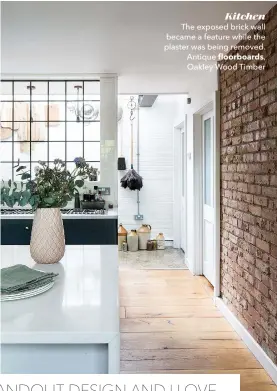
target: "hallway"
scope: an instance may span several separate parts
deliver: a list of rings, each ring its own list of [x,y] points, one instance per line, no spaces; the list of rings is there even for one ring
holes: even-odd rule
[[[211,297],[213,293],[206,279],[202,277],[195,277],[187,270],[133,270],[120,268],[121,342],[121,373],[241,373],[241,391],[277,391],[277,388],[258,362],[245,346],[236,333],[214,305]]]

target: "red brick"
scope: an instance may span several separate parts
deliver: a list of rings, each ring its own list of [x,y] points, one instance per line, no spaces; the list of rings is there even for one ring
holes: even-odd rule
[[[254,162],[264,162],[268,161],[268,153],[266,152],[263,152],[259,153],[255,153],[254,156]]]
[[[263,250],[264,251],[268,253],[269,253],[270,249],[269,243],[268,243],[265,241],[258,238],[256,238],[256,246]]]
[[[261,149],[262,151],[267,150],[275,150],[276,148],[276,139],[267,139],[269,140],[265,140],[261,141]]]
[[[268,268],[269,266],[272,274],[273,270],[277,272],[277,258],[274,257],[270,255],[266,254],[263,255],[263,260],[266,260],[264,261],[268,264]]]
[[[269,297],[269,291],[268,287],[267,287],[261,282],[257,280],[255,280],[255,287],[258,291],[262,293],[263,296],[268,297]]]
[[[276,198],[277,196],[277,187],[263,187],[262,190],[262,194],[265,196]]]
[[[261,272],[266,274],[267,275],[268,275],[270,270],[268,262],[264,262],[263,260],[257,259],[256,260],[256,266],[260,271],[261,269]],[[264,260],[264,256],[268,256],[268,254],[263,254],[263,258]]]
[[[267,175],[255,175],[255,182],[256,184],[265,185],[269,185],[269,176]]]
[[[247,85],[247,90],[249,91],[258,87],[259,85],[259,81],[260,83],[259,77],[256,78],[251,80]]]
[[[244,182],[249,183],[254,183],[254,175],[252,174],[244,174],[243,177]]]
[[[275,69],[274,67],[266,71],[261,74],[261,78],[260,79],[261,83],[266,82],[269,80],[274,78],[275,76]]]
[[[260,142],[254,141],[256,142],[253,142],[242,144],[239,146],[237,146],[237,149],[238,153],[256,152],[260,150]]]
[[[277,188],[277,175],[271,175],[270,178],[270,185],[272,186],[276,186]]]
[[[273,245],[271,245],[271,255],[276,258],[277,258],[277,247]]]
[[[259,196],[255,196],[254,194],[254,204],[262,206],[265,206],[266,207],[268,203],[268,199],[265,197]]]
[[[248,111],[252,111],[258,109],[259,107],[259,99],[257,99],[253,101],[248,103]],[[274,110],[273,112],[275,112]]]
[[[271,127],[273,128],[269,128],[268,131],[268,137],[271,138],[277,138],[277,127]]]
[[[273,115],[265,117],[264,118],[260,120],[260,128],[264,128],[277,126],[276,125],[275,116]]]
[[[238,183],[237,184],[237,190],[243,192],[247,192],[248,190],[248,185],[246,183],[240,182]]]
[[[252,215],[248,213],[243,213],[243,218],[242,216],[243,221],[251,224],[255,224],[256,222],[256,218]]]
[[[231,141],[232,145],[239,145],[241,142],[241,136],[234,136],[236,137],[232,137]]]
[[[271,299],[261,295],[261,301],[264,306],[269,310],[271,314],[275,314],[276,316],[277,312],[277,307],[271,300]]]
[[[272,90],[277,89],[277,78],[273,78],[275,79],[271,79],[270,82],[269,80],[267,85],[268,87],[268,91]]]
[[[261,206],[253,205],[249,205],[249,212],[254,215],[257,216],[261,216]]]
[[[268,129],[261,129],[263,130],[255,131],[255,140],[259,140],[267,138],[268,133],[267,130]]]
[[[261,324],[262,326],[270,337],[274,340],[276,338],[277,334],[277,330],[262,318],[261,319]]]
[[[260,105],[263,106],[268,104],[269,103],[269,99],[268,95],[266,95],[260,98]]]
[[[268,114],[270,115],[272,114],[276,114],[277,112],[277,102],[275,102],[273,103],[268,106]]]
[[[251,133],[247,133],[242,135],[242,142],[246,143],[251,142],[254,140],[254,136],[252,131]]]

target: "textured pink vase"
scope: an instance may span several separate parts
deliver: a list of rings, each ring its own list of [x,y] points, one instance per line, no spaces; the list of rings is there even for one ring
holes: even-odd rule
[[[61,213],[59,208],[44,208],[36,210],[33,223],[31,237],[30,249],[31,255],[34,261],[41,264],[51,264],[59,262],[64,255],[65,247],[64,228]]]

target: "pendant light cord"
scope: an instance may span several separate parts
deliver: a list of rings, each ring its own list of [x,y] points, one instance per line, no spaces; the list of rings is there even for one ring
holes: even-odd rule
[[[130,115],[129,120],[130,118],[131,136],[131,169],[135,168],[133,166],[133,122],[135,118],[134,111],[136,108],[136,104],[134,100],[134,96],[130,96],[130,99],[127,105],[127,106],[130,110]]]

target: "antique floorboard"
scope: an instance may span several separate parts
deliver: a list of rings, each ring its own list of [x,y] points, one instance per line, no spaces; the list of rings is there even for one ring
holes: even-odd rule
[[[195,277],[187,270],[140,270],[123,268],[120,272],[120,293],[121,343],[121,373],[239,373],[241,377],[241,391],[277,391],[276,386],[236,333],[214,305],[212,297],[213,291],[212,287],[204,277]]]

